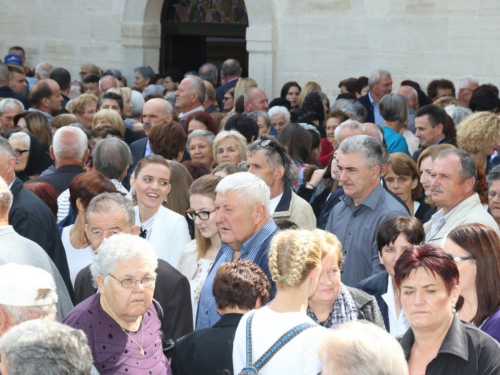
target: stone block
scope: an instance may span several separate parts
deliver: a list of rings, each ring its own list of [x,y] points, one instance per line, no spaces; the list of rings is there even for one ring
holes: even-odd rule
[[[449,19],[448,40],[448,47],[450,51],[470,51],[477,52],[482,54],[495,49],[498,42],[498,35],[500,35],[500,17],[454,17]]]
[[[442,1],[449,1],[447,0],[406,0],[406,15],[430,16],[434,16],[436,14],[437,2]],[[377,0],[372,0],[375,1]]]

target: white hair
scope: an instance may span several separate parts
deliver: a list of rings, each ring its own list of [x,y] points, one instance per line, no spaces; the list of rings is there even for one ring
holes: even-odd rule
[[[131,112],[131,116],[132,118],[136,117],[141,116],[143,111],[143,107],[145,103],[144,98],[141,94],[135,90],[131,90],[131,95],[130,99],[132,106]]]
[[[9,136],[9,140],[14,139],[18,139],[16,138],[22,139],[25,144],[26,148],[29,150],[31,146],[31,139],[27,133],[23,132],[15,132],[17,133],[12,133],[10,137]]]
[[[381,76],[385,75],[386,76],[391,76],[390,72],[389,72],[385,70],[374,70],[370,75],[368,82],[370,89],[373,84],[376,84],[380,82]]]
[[[286,107],[280,106],[275,106],[271,108],[270,108],[268,112],[269,117],[272,118],[273,116],[278,114],[283,116],[286,122],[289,123],[290,121],[290,113]]]
[[[99,80],[98,86],[100,91],[102,92],[101,86],[101,82],[105,79],[107,78],[111,78],[115,80],[116,86],[114,87],[120,88],[119,80],[115,77],[111,75],[106,75],[102,77]]]
[[[163,96],[164,91],[164,87],[163,85],[149,84],[144,90],[142,94],[144,98],[148,96],[149,95],[159,95]]]
[[[326,374],[347,375],[353,374],[374,375],[407,375],[409,372],[403,349],[396,339],[384,330],[367,321],[359,320],[343,324],[334,329],[330,330],[318,349],[319,358],[325,365]]]
[[[469,108],[467,108],[451,104],[445,107],[446,114],[447,113],[453,120],[456,128],[466,117],[467,117],[473,113]]]
[[[252,208],[261,203],[265,205],[267,213],[269,211],[270,189],[262,179],[251,173],[247,172],[239,172],[225,177],[216,187],[216,193],[224,195],[229,191],[235,191],[239,199],[246,204],[252,206]]]
[[[330,109],[330,112],[334,112],[336,110],[341,110],[341,111],[345,112],[348,107],[350,106],[353,101],[354,100],[348,99],[337,99],[333,104]]]
[[[146,259],[149,263],[154,271],[158,266],[158,262],[157,255],[153,246],[150,242],[138,236],[130,234],[118,233],[103,241],[97,250],[97,254],[90,268],[93,280],[94,286],[97,287],[96,279],[97,275],[101,275],[106,283],[108,275],[114,272],[118,263],[139,259]]]
[[[44,62],[37,64],[35,68],[35,74],[38,74],[42,80],[43,79],[49,78],[51,70],[53,69],[53,67],[50,63]],[[44,64],[48,64],[50,67],[50,69],[48,70],[44,69],[43,66]]]
[[[57,130],[53,138],[53,146],[52,144],[54,155],[56,160],[82,159],[88,144],[88,139],[85,133],[80,129],[76,127],[65,126]]]
[[[335,129],[334,135],[335,139],[337,139],[338,140],[341,133],[344,128],[349,128],[353,130],[360,130],[364,135],[365,131],[364,127],[360,122],[353,120],[347,120],[343,122]]]
[[[212,147],[214,142],[215,136],[211,131],[202,129],[197,129],[192,132],[188,135],[187,142],[187,147],[189,147],[190,143],[191,140],[195,138],[204,138]]]
[[[7,99],[0,100],[0,115],[3,115],[3,113],[7,108],[12,109],[20,108],[23,112],[25,110],[24,106],[22,102],[16,99],[10,98],[5,98]]]
[[[455,87],[457,93],[463,88],[469,88],[469,86],[471,82],[474,83],[479,84],[478,79],[471,75],[466,75],[461,77],[457,80],[457,83]]]

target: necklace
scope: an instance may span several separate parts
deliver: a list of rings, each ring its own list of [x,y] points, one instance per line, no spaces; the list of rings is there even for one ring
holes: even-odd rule
[[[122,326],[121,328],[122,330],[132,341],[134,343],[139,347],[141,356],[142,355],[143,357],[145,354],[143,347],[143,332],[144,328],[143,319],[141,321],[142,328],[141,329],[141,345],[138,344],[127,332]]]

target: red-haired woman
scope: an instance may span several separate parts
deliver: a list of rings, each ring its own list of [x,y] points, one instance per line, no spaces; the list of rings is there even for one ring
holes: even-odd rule
[[[439,375],[443,374],[466,375],[491,375],[500,373],[500,347],[496,341],[472,325],[462,323],[455,314],[455,309],[460,293],[458,269],[454,261],[437,245],[426,244],[406,250],[396,262],[394,279],[398,289],[405,315],[410,327],[400,340],[411,374]]]

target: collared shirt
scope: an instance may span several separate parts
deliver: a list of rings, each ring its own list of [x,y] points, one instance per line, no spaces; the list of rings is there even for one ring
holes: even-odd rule
[[[463,375],[495,375],[500,374],[500,347],[494,339],[474,326],[470,324],[462,322],[455,316],[449,329],[438,351],[437,356],[426,366],[425,375],[440,375],[444,374]],[[415,341],[415,337],[411,327],[400,340],[406,359],[409,360],[411,353],[411,349]]]
[[[179,116],[180,120],[183,121],[191,114],[200,111],[204,111],[204,109],[202,105],[200,105],[200,106],[186,113],[180,113]]]
[[[407,331],[410,326],[405,317],[403,307],[401,310],[399,316],[397,316],[395,298],[393,286],[393,281],[391,276],[387,274],[388,280],[388,288],[386,293],[381,295],[388,307],[388,315],[390,326],[390,334],[395,337],[401,336]]]
[[[384,123],[384,119],[383,118],[380,114],[379,105],[378,103],[374,101],[373,97],[371,95],[371,90],[368,94],[369,99],[374,109],[374,120],[376,125],[380,125]]]
[[[29,108],[28,111],[31,112],[38,112],[43,114],[47,119],[50,125],[54,117],[50,114],[44,111],[39,110],[34,108]]]
[[[429,232],[427,233],[426,237],[426,241],[428,241],[434,237],[442,228],[446,223],[446,222],[451,216],[454,212],[457,209],[458,205],[445,215],[443,209],[441,209],[434,214],[431,218],[431,228]]]
[[[283,195],[283,193],[281,193],[281,194],[274,198],[270,199],[269,206],[269,212],[271,215],[274,214],[275,211]]]
[[[196,330],[212,327],[221,317],[216,308],[216,303],[212,291],[214,278],[218,268],[223,262],[232,262],[233,250],[228,244],[223,243],[220,251],[206,279],[202,289],[199,301],[199,305],[197,319]],[[240,254],[238,260],[243,259],[255,260],[265,240],[276,232],[277,226],[271,217],[268,222],[239,248]]]
[[[150,142],[148,138],[146,145],[144,157],[146,157],[150,155],[154,155],[154,154],[150,146]]]
[[[342,250],[345,258],[342,275],[342,282],[348,286],[356,287],[357,283],[373,274],[377,274],[385,269],[380,264],[376,239],[376,231],[383,221],[394,216],[409,216],[408,211],[378,183],[361,204],[356,207],[352,198],[343,195],[340,202],[332,209],[326,226],[326,230],[336,235],[342,244]]]

